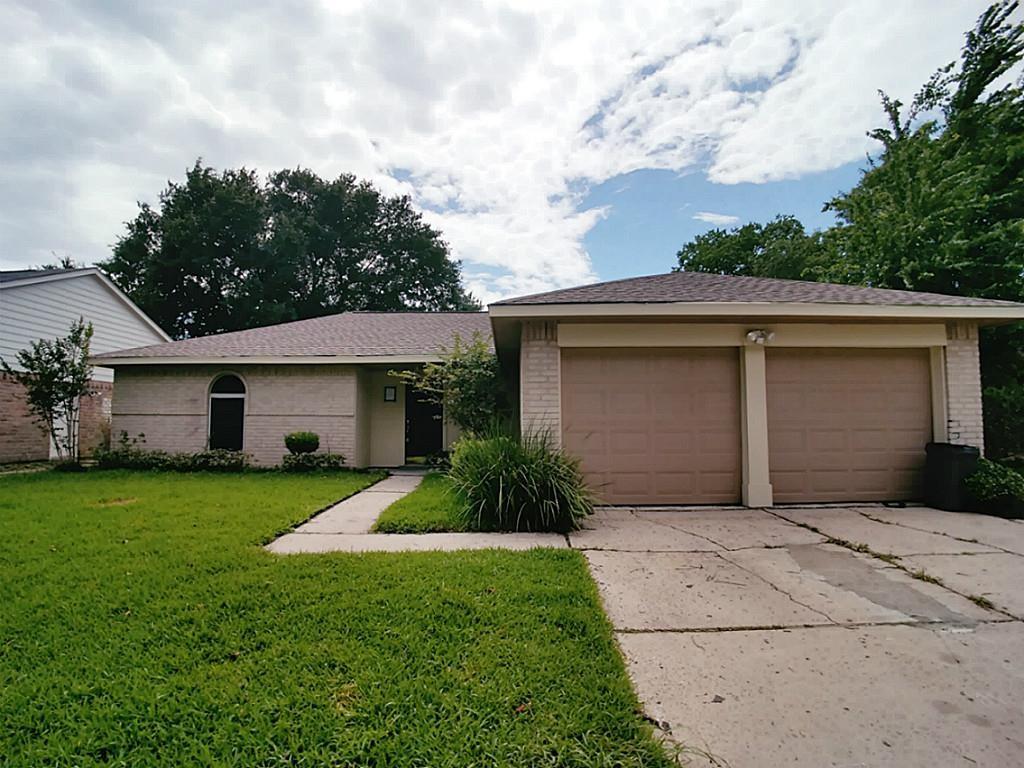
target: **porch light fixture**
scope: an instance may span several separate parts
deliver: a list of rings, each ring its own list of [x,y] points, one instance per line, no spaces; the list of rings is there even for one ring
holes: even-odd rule
[[[397,390],[396,386],[384,386],[384,402],[397,402]]]
[[[761,329],[750,330],[746,335],[747,341],[759,345],[763,345],[774,339],[775,333],[771,331],[768,331]]]

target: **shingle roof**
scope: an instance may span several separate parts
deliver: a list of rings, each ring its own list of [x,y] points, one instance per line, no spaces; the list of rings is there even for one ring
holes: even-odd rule
[[[18,270],[4,270],[0,271],[0,284],[33,278],[43,277],[60,274],[75,272],[94,271],[94,268],[85,267],[85,268],[30,269]]]
[[[1024,306],[1006,301],[836,284],[692,272],[674,272],[665,274],[624,279],[564,289],[499,301],[496,305],[520,305],[620,303],[756,302],[809,303],[897,306],[942,306],[957,307]]]
[[[491,330],[488,315],[482,312],[447,313],[417,312],[348,312],[329,316],[113,352],[95,356],[96,361],[111,358],[196,358],[291,357],[428,356],[437,353],[440,345],[449,345],[455,333],[468,340],[477,331],[491,342]]]

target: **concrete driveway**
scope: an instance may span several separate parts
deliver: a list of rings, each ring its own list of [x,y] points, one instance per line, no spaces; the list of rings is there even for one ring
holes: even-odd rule
[[[1024,575],[1024,523],[911,507],[783,507],[772,511],[741,509],[603,509],[570,543],[585,552],[647,714],[684,748],[690,765],[767,766],[1024,766]]]

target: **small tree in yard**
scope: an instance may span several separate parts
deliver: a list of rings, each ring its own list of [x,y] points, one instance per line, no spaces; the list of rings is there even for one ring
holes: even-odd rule
[[[497,358],[478,331],[467,343],[456,333],[452,348],[441,348],[441,362],[427,364],[420,370],[390,372],[421,392],[430,400],[443,406],[446,418],[469,432],[481,434],[492,426],[505,400]]]
[[[67,336],[51,340],[43,339],[31,343],[30,348],[17,352],[17,361],[23,370],[15,370],[4,360],[0,359],[0,365],[5,373],[25,388],[30,409],[52,440],[60,461],[78,463],[78,439],[80,399],[92,395],[89,384],[94,368],[88,363],[90,343],[93,333],[92,323],[85,323],[82,318],[73,323]]]

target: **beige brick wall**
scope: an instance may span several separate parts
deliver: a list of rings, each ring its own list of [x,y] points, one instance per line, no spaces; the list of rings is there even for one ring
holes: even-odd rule
[[[229,369],[213,366],[159,366],[120,367],[117,372],[113,406],[112,431],[115,441],[123,430],[133,437],[140,433],[145,435],[147,448],[191,452],[202,450],[207,446],[208,391],[213,380],[219,373],[230,372],[240,375],[246,383],[247,391],[243,447],[258,465],[277,465],[286,451],[283,441],[285,433],[307,429],[320,434],[321,450],[342,453],[350,464],[356,457],[356,374],[353,366],[329,365],[234,366]]]
[[[529,321],[523,323],[520,353],[520,412],[521,426],[524,433],[541,430],[547,431],[556,445],[561,445],[560,352],[557,341],[557,323],[545,321]]]
[[[984,453],[984,438],[978,336],[978,327],[976,323],[959,322],[947,324],[947,345],[945,354],[947,401],[948,440],[952,443],[973,445],[979,447]]]

